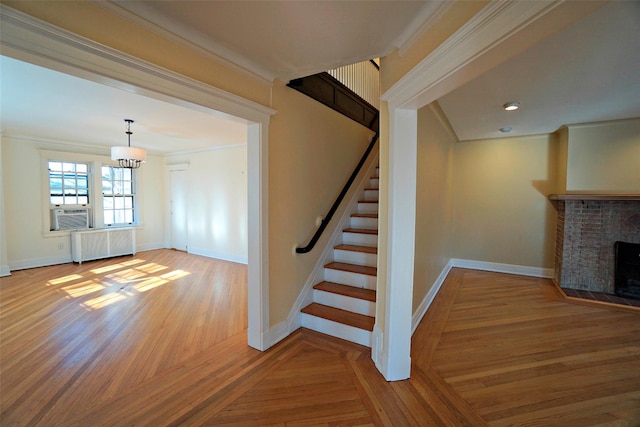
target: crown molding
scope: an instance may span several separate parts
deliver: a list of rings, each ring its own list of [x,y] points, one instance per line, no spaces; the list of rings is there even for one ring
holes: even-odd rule
[[[411,32],[406,31],[398,38],[394,44],[398,49],[398,55],[402,56],[425,34],[434,26],[451,7],[455,2],[455,0],[444,0],[446,1],[431,2],[427,2],[419,15],[418,21],[422,21],[422,24],[415,30]]]
[[[513,35],[560,5],[564,1],[542,0],[533,2],[527,1],[510,1],[494,0],[477,14],[405,75],[381,96],[381,100],[389,102],[390,106],[405,108],[419,108],[430,103],[442,96],[444,89],[436,87],[441,83]]]
[[[274,73],[258,65],[249,59],[230,50],[216,43],[203,35],[160,14],[142,2],[123,2],[117,3],[111,0],[89,0],[90,3],[156,34],[233,70],[271,85],[276,77]]]
[[[230,119],[241,119],[258,122],[268,121],[277,111],[263,105],[131,56],[18,11],[0,3],[0,46],[4,55],[30,61],[72,75],[101,83],[127,91],[138,93],[209,113],[213,112]],[[168,94],[181,93],[193,102],[185,102]]]

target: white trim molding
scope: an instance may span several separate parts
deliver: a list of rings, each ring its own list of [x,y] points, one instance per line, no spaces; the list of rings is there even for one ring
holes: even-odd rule
[[[2,22],[0,44],[3,54],[73,75],[121,89],[195,109],[211,114],[218,114],[231,119],[242,119],[254,122],[261,122],[277,112],[273,109],[204,83],[126,54],[42,21],[0,3],[0,15]]]
[[[443,269],[438,277],[431,287],[414,313],[412,319],[412,327],[411,334],[413,335],[436,296],[446,279],[453,265],[452,259],[451,259]]]
[[[142,2],[117,2],[98,0],[89,0],[94,4],[137,25],[155,33],[177,44],[181,45],[233,70],[264,82],[271,84],[276,77],[273,73],[243,55],[237,53],[220,43],[216,43],[210,38],[204,36],[190,27],[181,24],[157,12],[157,10]]]
[[[0,277],[6,277],[11,275],[11,271],[9,265],[0,265]]]
[[[386,260],[385,321],[382,330],[382,347],[375,350],[380,357],[373,362],[388,381],[407,379],[410,375],[411,361],[410,355],[411,333],[412,291],[414,276],[415,234],[417,171],[417,110],[395,109],[390,111],[390,141],[402,141],[402,144],[389,144],[389,203],[387,207],[387,241]]]
[[[384,324],[376,326],[382,331],[374,336],[372,354],[375,364],[387,380],[408,379],[410,372],[410,339],[413,325],[419,316],[412,318],[412,297],[414,254],[416,190],[417,110],[425,106],[519,52],[526,47],[526,43],[510,43],[506,50],[506,41],[562,3],[562,1],[544,0],[529,2],[493,0],[476,15],[405,75],[381,96],[381,101],[387,101],[389,113],[389,175],[380,177],[389,181],[389,198],[386,206],[383,200],[380,208],[387,211],[388,227],[380,233],[386,233],[388,241],[387,247],[379,248],[379,254],[386,259],[386,289],[380,290],[385,292],[386,300]],[[425,311],[438,290],[434,290],[420,306]]]
[[[483,64],[479,71],[470,76],[468,66],[495,47],[553,9],[560,5],[563,1],[541,0],[533,2],[493,0],[475,16],[464,25],[383,94],[381,100],[408,108],[420,108],[438,99],[445,94],[493,66],[493,62],[506,60],[506,52],[501,52],[501,59],[496,58],[491,64]],[[439,87],[441,83],[446,83],[446,87]],[[461,80],[460,75],[464,75],[465,80]],[[464,69],[465,73],[459,73]]]
[[[0,4],[0,47],[4,55],[79,77],[210,114],[220,115],[247,124],[248,206],[248,341],[249,345],[259,350],[265,350],[272,345],[269,339],[269,276],[268,241],[268,142],[270,118],[277,112],[268,107],[136,58],[67,31]]]
[[[453,267],[465,268],[470,269],[487,271],[511,274],[534,277],[545,278],[551,278],[555,277],[555,269],[551,268],[534,267],[518,265],[482,261],[461,259],[452,259],[451,262]]]
[[[455,0],[443,0],[445,1],[427,2],[417,17],[417,22],[421,22],[421,25],[408,37],[404,34],[394,43],[398,49],[398,54],[402,56],[424,35],[434,26],[451,7],[455,2]]]

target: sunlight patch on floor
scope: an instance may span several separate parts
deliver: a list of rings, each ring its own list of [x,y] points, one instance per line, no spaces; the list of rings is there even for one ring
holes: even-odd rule
[[[90,270],[84,274],[72,274],[47,281],[46,286],[65,285],[56,290],[64,293],[66,298],[73,299],[86,297],[92,294],[101,293],[88,300],[80,302],[81,306],[90,311],[98,310],[139,294],[159,287],[191,274],[190,272],[183,270],[175,270],[159,274],[171,267],[137,258],[130,260],[111,264]],[[92,275],[99,276],[94,278],[86,278]]]
[[[47,286],[53,286],[65,283],[76,280],[80,279],[84,276],[77,274],[74,274],[70,275],[54,279],[52,279],[47,282]]]
[[[63,287],[62,290],[67,293],[70,298],[76,298],[96,292],[103,290],[106,287],[98,281],[92,280],[88,280],[86,281]]]

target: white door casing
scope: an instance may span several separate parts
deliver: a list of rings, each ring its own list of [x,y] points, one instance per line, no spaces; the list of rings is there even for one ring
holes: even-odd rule
[[[248,235],[248,344],[259,350],[265,350],[272,345],[269,337],[268,211],[268,139],[270,118],[277,112],[273,109],[144,61],[92,41],[0,4],[0,47],[4,55],[78,77],[207,113],[223,113],[245,120],[248,126]]]
[[[176,250],[188,251],[188,245],[189,235],[187,211],[188,213],[188,195],[189,189],[188,170],[186,165],[182,166],[173,165],[168,166],[169,186],[168,196],[169,208],[168,216],[170,225],[169,236],[170,242],[169,247]]]

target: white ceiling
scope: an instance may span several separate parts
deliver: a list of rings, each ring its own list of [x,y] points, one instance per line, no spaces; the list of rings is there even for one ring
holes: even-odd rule
[[[609,4],[442,98],[440,103],[459,138],[463,140],[505,136],[496,130],[509,125],[513,130],[509,135],[548,133],[565,124],[617,119],[640,116],[640,2],[619,1]],[[178,37],[267,79],[278,78],[284,81],[342,65],[384,55],[407,42],[425,22],[433,21],[447,4],[433,1],[116,1],[94,3],[171,37]],[[210,112],[197,111],[2,57],[0,78],[2,107],[1,128],[5,135],[104,146],[126,143],[124,118],[134,119],[132,144],[158,154],[199,150],[246,143],[246,125]],[[500,108],[503,102],[520,100],[521,110],[507,114]]]
[[[446,95],[438,101],[460,141],[506,136],[498,130],[503,127],[512,127],[509,136],[552,133],[564,125],[640,117],[640,2],[614,1],[505,62],[482,76]],[[510,101],[520,101],[520,110],[507,112],[501,106]]]
[[[160,28],[167,34],[187,40],[210,52],[227,59],[269,80],[278,79],[286,82],[292,79],[310,75],[337,67],[387,55],[395,47],[400,47],[431,16],[448,3],[440,1],[369,0],[347,1],[343,0],[331,1],[198,1],[115,0],[98,4],[114,12],[124,15],[142,25],[150,25],[156,31]]]
[[[247,140],[247,129],[243,122],[226,119],[213,111],[209,114],[122,90],[2,56],[0,62],[1,129],[4,135],[53,142],[71,143],[75,145],[100,146],[127,145],[124,119],[133,119],[131,145],[147,149],[152,154],[165,154],[179,152],[189,152],[225,146],[244,145]]]

